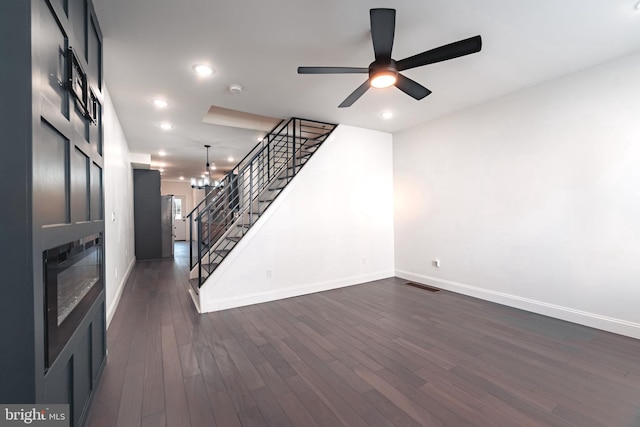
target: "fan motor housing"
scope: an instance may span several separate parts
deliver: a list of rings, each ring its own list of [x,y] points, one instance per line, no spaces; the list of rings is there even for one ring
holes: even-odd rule
[[[397,76],[398,72],[396,65],[396,63],[392,58],[387,62],[380,62],[376,61],[372,62],[369,66],[369,77],[372,78],[380,73],[384,73],[393,74]]]

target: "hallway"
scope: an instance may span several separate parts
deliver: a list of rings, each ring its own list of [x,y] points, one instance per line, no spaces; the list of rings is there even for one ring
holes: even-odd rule
[[[139,262],[133,269],[108,332],[108,361],[86,425],[91,426],[289,426],[440,426],[548,425],[559,426],[640,426],[640,341],[447,292],[432,292],[405,285],[405,280],[389,279],[305,296],[202,315],[196,314],[187,292],[188,245],[177,244],[175,260]]]

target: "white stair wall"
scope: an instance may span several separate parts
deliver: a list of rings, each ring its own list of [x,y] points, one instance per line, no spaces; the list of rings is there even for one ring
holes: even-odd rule
[[[392,276],[394,272],[393,231],[393,166],[391,134],[348,126],[340,125],[307,164],[202,286],[198,296],[201,313],[242,306],[347,286]]]

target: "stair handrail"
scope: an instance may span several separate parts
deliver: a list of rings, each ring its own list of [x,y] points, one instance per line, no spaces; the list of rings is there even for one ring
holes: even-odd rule
[[[263,153],[265,149],[269,148],[272,138],[278,137],[282,131],[288,127],[291,122],[298,119],[294,117],[285,122],[281,129],[276,132],[277,127],[284,122],[284,120],[270,132],[265,137],[262,142],[258,144],[231,170],[230,170],[220,182],[220,187],[230,185],[237,180],[240,175],[245,172],[248,167],[254,162],[256,158]],[[206,212],[209,207],[216,203],[218,198],[217,196],[209,202],[205,208],[200,211],[194,220],[200,219],[204,212]],[[239,169],[240,165],[260,146],[259,150],[254,154],[250,160]],[[206,198],[198,205],[200,206],[206,199]]]
[[[219,245],[220,238],[216,237],[212,243],[207,225],[208,239],[203,240],[202,230],[203,215],[208,214],[207,224],[219,217],[220,212],[227,210],[227,203],[234,203],[233,207],[229,206],[229,213],[219,219],[224,221],[231,220],[231,224],[235,224],[241,217],[244,224],[244,214],[250,213],[249,228],[253,222],[253,204],[255,199],[271,185],[271,177],[279,176],[283,170],[291,165],[296,166],[296,156],[303,148],[307,141],[321,139],[320,143],[335,129],[335,125],[313,120],[292,117],[288,121],[283,120],[277,125],[231,170],[222,179],[219,186],[219,193],[207,202],[207,196],[187,215],[190,219],[190,238],[193,242],[193,224],[197,225],[198,258],[193,265],[193,245],[190,245],[190,268],[198,266],[198,283],[202,284],[202,272],[199,266],[203,261],[203,253],[209,253]],[[269,165],[274,160],[272,172],[268,172],[268,178],[264,180],[260,179],[255,186],[251,183],[255,168],[263,168],[265,159]],[[315,127],[313,123],[321,124],[323,130],[327,124],[333,126],[329,132],[315,132],[314,129],[321,130]],[[236,195],[226,199],[229,194],[225,189],[228,185]],[[249,182],[239,186],[238,182],[245,182],[248,169]],[[247,184],[249,189],[248,199],[245,200]],[[230,228],[226,228],[223,234],[227,233]],[[296,175],[294,171],[291,178]]]
[[[235,169],[246,160],[249,155],[257,149],[260,145],[264,145],[266,140],[268,145],[268,140],[269,136],[275,133],[277,128],[285,122],[285,120],[281,120],[265,137],[260,143],[256,144],[248,154],[230,171],[220,180],[220,183],[224,182]],[[207,198],[206,195],[198,204],[198,205],[191,210],[187,215],[187,217],[192,216],[194,212],[200,209],[202,205],[206,202]],[[292,120],[290,119],[285,125],[287,125]],[[221,185],[214,187],[214,189],[220,187]]]

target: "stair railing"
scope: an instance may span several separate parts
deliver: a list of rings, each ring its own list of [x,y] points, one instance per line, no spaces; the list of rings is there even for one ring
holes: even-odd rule
[[[197,268],[198,287],[202,284],[204,279],[213,271],[282,190],[335,128],[336,125],[297,118],[293,118],[277,126],[228,173],[221,182],[217,194],[205,203],[201,202],[189,215],[190,222],[191,254],[191,269]],[[195,239],[198,254],[193,254],[193,243]],[[196,230],[195,236],[192,229],[195,222]]]

